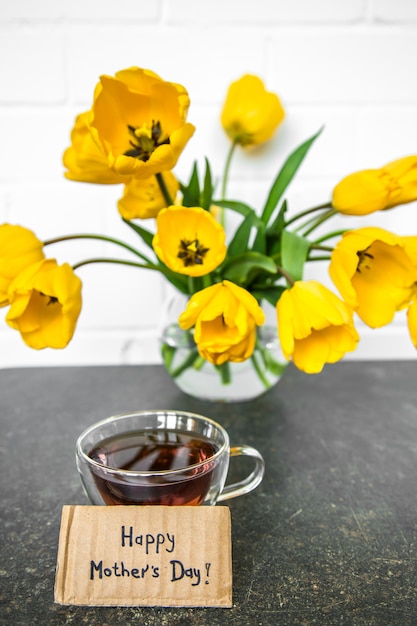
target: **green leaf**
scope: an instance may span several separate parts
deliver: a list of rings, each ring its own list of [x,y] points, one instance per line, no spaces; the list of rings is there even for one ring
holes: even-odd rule
[[[279,212],[277,216],[271,225],[267,228],[267,233],[273,236],[276,235],[280,235],[283,230],[285,223],[285,215],[288,209],[287,200],[284,200],[280,208]]]
[[[292,231],[284,230],[282,234],[281,264],[294,280],[302,280],[304,265],[305,264],[310,246],[309,240],[298,234]]]
[[[176,348],[168,345],[169,344],[163,343],[161,347],[161,354],[164,365],[168,372],[169,372],[176,352]]]
[[[253,243],[252,249],[257,252],[263,254],[267,254],[267,246],[266,231],[265,224],[260,220],[257,227],[257,233]]]
[[[235,283],[241,286],[245,286],[250,283],[253,279],[262,274],[272,275],[277,273],[277,269],[273,260],[266,256],[254,251],[249,251],[241,255],[231,258],[226,261],[223,266],[222,271],[223,278]]]
[[[242,222],[238,228],[236,229],[235,233],[228,246],[228,256],[232,257],[243,254],[248,249],[248,245],[250,236],[256,217],[254,214],[249,214]]]
[[[262,354],[265,366],[271,373],[276,376],[281,376],[285,370],[288,364],[288,362],[281,363],[276,360],[272,356],[268,351],[264,351],[264,353]]]
[[[271,188],[264,208],[262,214],[262,219],[266,225],[269,221],[283,194],[296,173],[312,144],[322,131],[321,128],[316,134],[296,149],[287,159],[277,176]]]
[[[152,242],[153,240],[154,234],[135,223],[126,219],[122,218],[124,223],[134,230],[141,238],[146,245],[153,250]]]
[[[209,210],[212,203],[212,196],[214,191],[214,187],[212,181],[212,176],[211,171],[210,164],[207,158],[205,160],[206,166],[203,189],[200,204],[201,207],[207,210]]]
[[[200,189],[198,169],[198,165],[195,160],[193,167],[191,176],[187,186],[181,185],[181,189],[183,196],[182,202],[183,206],[189,207],[200,206]]]
[[[227,200],[213,200],[213,204],[223,208],[229,209],[244,216],[245,220],[241,225],[242,230],[238,237],[238,241],[244,241],[244,238],[253,227],[257,229],[257,234],[254,241],[253,250],[262,254],[264,254],[266,249],[265,234],[265,226],[256,213],[255,209],[243,202],[225,199]],[[243,252],[243,248],[238,246],[242,244],[236,244],[236,250],[233,249],[235,244],[233,242],[232,252],[232,256],[239,252]],[[249,236],[246,240],[246,249]],[[231,241],[228,248],[230,252]]]
[[[222,208],[227,208],[232,210],[246,217],[252,213],[259,221],[259,217],[256,216],[256,212],[253,208],[246,204],[242,202],[231,200],[213,200],[213,204],[214,204]]]
[[[268,256],[272,256],[280,258],[281,254],[281,240],[282,234],[285,224],[285,214],[287,210],[287,202],[288,201],[284,200],[277,216],[273,223],[267,228],[266,233],[266,248],[265,252]]]

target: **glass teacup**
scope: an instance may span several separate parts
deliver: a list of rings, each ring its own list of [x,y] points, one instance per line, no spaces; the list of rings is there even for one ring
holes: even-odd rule
[[[99,505],[210,505],[248,493],[259,485],[264,475],[264,462],[260,453],[252,447],[244,445],[229,447],[229,435],[224,428],[211,419],[192,413],[173,410],[150,410],[113,416],[92,425],[79,436],[76,446],[76,460],[84,489],[91,503]],[[244,479],[229,485],[225,486],[230,457],[243,456],[251,457],[254,465],[251,473]]]

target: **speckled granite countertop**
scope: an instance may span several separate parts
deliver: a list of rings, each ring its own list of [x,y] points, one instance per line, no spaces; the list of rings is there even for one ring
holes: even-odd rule
[[[182,626],[353,624],[417,625],[417,364],[413,362],[347,362],[327,367],[320,376],[307,376],[290,366],[277,387],[256,401],[239,404],[212,404],[189,398],[180,393],[160,366],[139,366],[18,369],[0,371],[0,492],[1,498],[0,623],[21,626],[56,624]],[[118,608],[62,606],[54,604],[53,593],[59,528],[62,504],[89,504],[82,492],[74,460],[76,436],[88,425],[111,414],[148,408],[174,408],[202,413],[219,421],[229,430],[232,444],[246,443],[256,446],[265,457],[267,469],[263,484],[253,493],[231,501],[233,554],[233,608]]]

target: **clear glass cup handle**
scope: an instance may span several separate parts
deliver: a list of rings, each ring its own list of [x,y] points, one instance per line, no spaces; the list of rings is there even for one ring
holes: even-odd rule
[[[230,458],[238,456],[248,456],[254,459],[255,463],[255,466],[252,472],[244,479],[238,482],[225,486],[222,491],[217,500],[218,502],[223,501],[246,494],[254,490],[261,482],[264,476],[265,466],[263,457],[256,449],[245,445],[235,446],[230,448]]]

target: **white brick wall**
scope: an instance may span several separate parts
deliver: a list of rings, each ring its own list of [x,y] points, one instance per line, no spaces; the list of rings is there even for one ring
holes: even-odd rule
[[[40,238],[73,232],[97,231],[136,241],[119,220],[115,204],[122,188],[74,183],[64,180],[61,159],[76,114],[90,105],[92,92],[99,75],[134,65],[152,69],[165,78],[186,85],[192,100],[189,119],[198,129],[175,169],[180,177],[188,176],[193,159],[209,156],[216,174],[221,174],[228,143],[219,125],[219,113],[228,84],[246,72],[256,73],[283,99],[288,119],[274,140],[254,154],[239,152],[233,165],[230,193],[255,205],[262,202],[273,176],[289,151],[325,124],[325,129],[289,192],[292,209],[303,208],[328,199],[333,185],[345,174],[363,167],[376,167],[407,154],[417,154],[417,2],[410,0],[198,0],[0,0],[0,222],[20,223],[34,229]],[[65,351],[33,351],[25,347],[18,335],[0,321],[0,367],[51,364],[158,362],[158,315],[167,286],[151,272],[110,266],[88,266],[79,271],[84,284],[84,305],[75,338]],[[374,332],[361,328],[362,341],[353,358],[416,357],[404,325],[403,314],[390,327]],[[417,204],[375,217],[373,222],[404,234],[417,233]],[[54,247],[58,260],[71,262],[98,253],[115,252],[101,244],[81,242]]]

